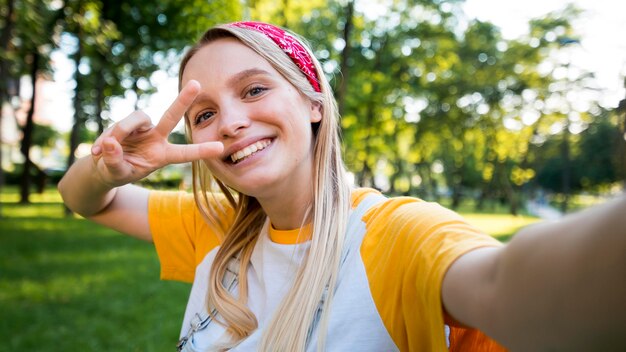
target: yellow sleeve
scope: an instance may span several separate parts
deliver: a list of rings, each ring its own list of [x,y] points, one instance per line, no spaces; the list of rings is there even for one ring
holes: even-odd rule
[[[218,246],[223,235],[205,221],[195,203],[193,195],[185,192],[159,191],[150,192],[148,212],[150,228],[161,266],[160,278],[164,280],[174,280],[188,282],[193,282],[196,266],[200,263],[209,251]]]
[[[447,350],[444,332],[444,315],[441,299],[441,289],[443,277],[451,263],[465,253],[479,247],[502,245],[498,241],[470,226],[457,214],[435,203],[428,203],[415,198],[393,198],[369,210],[363,217],[367,231],[361,247],[361,253],[369,282],[371,293],[380,315],[390,335],[401,351],[436,351]]]

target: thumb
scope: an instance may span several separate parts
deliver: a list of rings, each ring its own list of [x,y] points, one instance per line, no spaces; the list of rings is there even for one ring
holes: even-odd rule
[[[204,142],[204,143],[184,145],[180,145],[172,144],[168,146],[167,155],[167,159],[168,163],[181,163],[213,158],[220,157],[223,152],[224,148],[223,144],[220,142]]]

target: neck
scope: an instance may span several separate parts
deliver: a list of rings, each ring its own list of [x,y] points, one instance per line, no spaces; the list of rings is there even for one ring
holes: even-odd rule
[[[309,191],[294,191],[289,197],[283,196],[257,198],[260,204],[268,216],[275,229],[280,230],[298,229],[310,221],[306,219],[307,211],[313,202],[313,195],[312,188],[309,188]]]
[[[280,180],[273,185],[266,188],[264,192],[257,194],[256,197],[275,229],[280,230],[290,230],[300,228],[311,220],[306,218],[307,212],[312,205],[314,200],[314,184],[312,151],[308,156],[307,160],[303,161],[301,167],[296,168],[293,173],[288,178]]]

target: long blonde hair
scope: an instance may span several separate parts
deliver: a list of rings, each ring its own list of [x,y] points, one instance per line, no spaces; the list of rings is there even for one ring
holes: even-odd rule
[[[309,252],[298,271],[293,285],[274,314],[270,324],[266,327],[260,345],[261,351],[302,351],[306,348],[314,319],[321,299],[326,292],[318,327],[318,349],[324,349],[329,311],[338,274],[347,220],[350,208],[350,189],[341,155],[337,107],[329,82],[324,76],[321,66],[305,43],[301,41],[311,57],[318,75],[321,92],[316,92],[301,71],[278,46],[263,34],[253,30],[226,25],[221,25],[208,30],[182,60],[179,75],[179,89],[186,64],[195,53],[210,42],[223,38],[235,38],[265,59],[304,96],[321,105],[322,120],[312,125],[314,135],[313,156],[313,199],[303,223],[310,221],[312,225],[312,237]],[[231,337],[230,347],[235,346],[253,332],[259,326],[256,318],[247,306],[247,286],[246,273],[255,244],[267,216],[256,199],[231,189],[213,176],[203,162],[197,161],[192,164],[193,176],[193,189],[197,205],[209,223],[220,228],[226,234],[216,255],[210,272],[207,302],[215,307]],[[236,255],[240,255],[239,297],[235,298],[223,286],[221,281],[229,261]],[[227,207],[209,206],[220,202],[209,202],[209,194],[214,194],[211,184],[216,184],[223,193],[234,212],[234,222],[230,226],[223,220],[228,212]],[[190,139],[190,124],[186,118],[187,135]]]

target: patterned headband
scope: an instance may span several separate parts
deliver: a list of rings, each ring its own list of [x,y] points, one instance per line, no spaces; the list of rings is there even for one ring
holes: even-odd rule
[[[259,22],[235,22],[228,25],[231,26],[256,30],[269,38],[274,42],[286,53],[305,75],[316,92],[321,92],[318,78],[313,61],[307,50],[304,47],[295,37],[276,26],[270,24]]]

